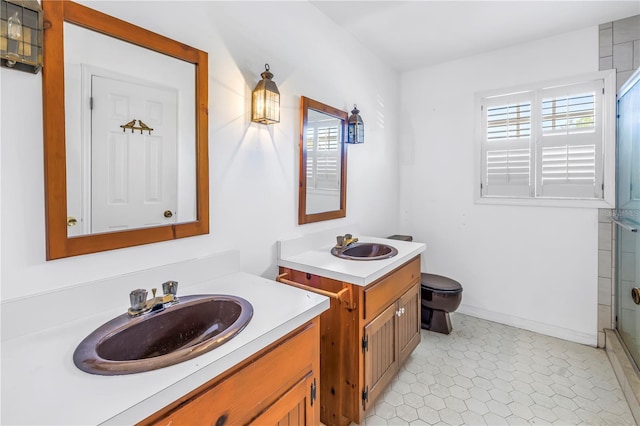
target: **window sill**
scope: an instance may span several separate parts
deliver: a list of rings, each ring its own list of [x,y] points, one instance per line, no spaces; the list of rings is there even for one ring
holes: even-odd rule
[[[601,208],[610,209],[615,208],[614,204],[604,200],[582,199],[570,199],[548,198],[525,198],[503,197],[480,197],[475,200],[475,204],[496,205],[509,205],[522,206],[545,207],[558,207],[581,208],[592,208],[597,209]]]

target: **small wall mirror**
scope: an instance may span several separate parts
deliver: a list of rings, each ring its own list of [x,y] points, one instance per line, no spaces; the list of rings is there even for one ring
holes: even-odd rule
[[[338,109],[305,97],[301,97],[301,114],[299,196],[298,224],[303,224],[345,217],[346,213],[346,191],[347,157],[346,145],[344,141],[348,116],[347,112]]]
[[[70,1],[43,2],[45,21],[43,87],[46,203],[47,213],[47,260],[209,233],[208,212],[208,58],[207,53]]]

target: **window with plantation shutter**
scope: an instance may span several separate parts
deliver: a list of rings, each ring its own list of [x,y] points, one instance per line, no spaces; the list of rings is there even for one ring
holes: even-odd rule
[[[340,186],[340,175],[339,170],[341,150],[340,149],[340,129],[339,124],[332,125],[331,123],[307,127],[307,188],[331,190],[339,190]]]
[[[546,83],[523,89],[477,95],[479,115],[478,120],[481,160],[480,198],[506,198],[570,200],[605,200],[605,180],[612,185],[613,173],[612,160],[615,135],[611,130],[615,124],[615,94],[606,95],[605,85],[610,89],[613,79],[599,72],[596,78],[579,79],[575,82]],[[609,165],[605,176],[605,162]]]

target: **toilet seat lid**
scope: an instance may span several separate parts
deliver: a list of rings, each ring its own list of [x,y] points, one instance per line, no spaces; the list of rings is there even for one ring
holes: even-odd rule
[[[429,289],[435,291],[451,293],[455,293],[462,292],[462,287],[460,283],[450,278],[435,274],[421,273],[421,287]]]

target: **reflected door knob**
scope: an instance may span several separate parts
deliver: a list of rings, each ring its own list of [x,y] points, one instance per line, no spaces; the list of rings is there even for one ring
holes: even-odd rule
[[[74,217],[67,217],[67,226],[70,227],[75,226],[77,223],[77,219]]]
[[[164,217],[166,218],[170,218],[174,215],[173,214],[170,210],[166,210],[164,213]]]

